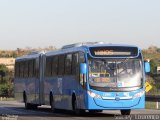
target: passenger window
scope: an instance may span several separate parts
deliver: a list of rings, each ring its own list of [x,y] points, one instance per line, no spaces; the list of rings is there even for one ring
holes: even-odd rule
[[[33,60],[29,60],[29,77],[33,77],[33,69],[34,65]]]
[[[52,58],[51,57],[47,57],[46,60],[46,74],[44,74],[48,77],[51,76],[52,68]]]
[[[52,59],[52,76],[57,75],[58,67],[58,56],[54,56]]]
[[[16,62],[15,65],[15,75],[18,79],[19,77],[19,62]]]
[[[25,61],[24,64],[24,77],[27,78],[28,76],[28,61]]]
[[[72,73],[73,75],[77,74],[78,70],[77,71],[78,67],[77,69],[78,65],[78,53],[74,53],[73,55],[72,64]]]
[[[35,70],[36,66],[36,62],[34,58],[33,63],[33,71],[32,75],[33,73],[32,77],[36,77],[36,68]]]
[[[67,54],[65,60],[65,73],[66,75],[70,75],[72,71],[72,63],[71,65],[72,61],[72,54]]]
[[[85,56],[83,52],[79,52],[79,63],[84,63],[85,61]]]
[[[23,64],[24,66],[23,62],[24,61],[20,62],[20,78],[23,78],[23,72],[24,74],[23,69],[24,71],[23,67],[24,69]]]
[[[64,55],[60,55],[58,58],[58,62],[59,60],[58,65],[58,75],[63,75],[64,73]]]
[[[38,79],[39,78],[40,72],[40,63],[39,59],[40,61],[40,57],[36,59],[35,62],[35,75]]]

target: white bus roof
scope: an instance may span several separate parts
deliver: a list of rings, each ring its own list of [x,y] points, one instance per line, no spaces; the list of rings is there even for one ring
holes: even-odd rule
[[[62,54],[70,52],[83,51],[84,51],[91,47],[106,47],[104,46],[109,47],[114,47],[112,46],[118,47],[122,47],[120,46],[125,47],[135,47],[139,49],[137,46],[132,45],[118,44],[105,44],[101,42],[96,44],[95,42],[91,43],[92,42],[87,42],[87,44],[85,43],[79,43],[67,45],[63,46],[62,49],[57,50],[53,51],[50,51],[46,53],[46,56],[55,55]]]
[[[41,54],[45,54],[46,56],[57,55],[71,52],[75,52],[80,51],[85,52],[85,51],[89,49],[87,48],[94,47],[106,47],[104,46],[109,47],[114,47],[112,46],[119,47],[137,47],[139,49],[138,47],[133,45],[117,44],[105,44],[102,42],[87,42],[83,43],[77,43],[63,46],[62,49],[52,51],[44,52],[45,51],[37,52],[33,52],[30,54],[20,57],[16,58],[16,61],[20,61],[26,59],[31,59],[39,57]]]
[[[16,58],[16,61],[20,61],[23,60],[36,58],[40,56],[41,54],[45,54],[45,52],[44,51],[40,51],[40,52],[35,51],[33,52],[32,52],[26,55],[19,57]]]

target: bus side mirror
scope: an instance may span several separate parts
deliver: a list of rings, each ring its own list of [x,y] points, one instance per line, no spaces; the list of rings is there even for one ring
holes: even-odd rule
[[[80,63],[80,74],[86,74],[87,72],[87,67],[86,63]]]
[[[145,73],[149,73],[150,71],[150,63],[148,62],[144,62],[145,72]]]

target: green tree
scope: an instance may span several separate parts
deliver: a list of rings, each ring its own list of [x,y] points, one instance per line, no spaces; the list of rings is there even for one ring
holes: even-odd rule
[[[3,83],[4,82],[4,78],[9,71],[7,67],[3,64],[0,64],[0,74],[1,78],[0,83]]]
[[[0,80],[0,96],[9,97],[13,97],[13,71],[10,71],[4,64],[0,64],[0,77],[1,75]]]
[[[0,96],[3,97],[8,97],[8,89],[7,85],[2,84],[1,86],[0,84]]]
[[[160,53],[160,48],[157,48],[157,52]]]
[[[157,62],[156,64],[155,60],[151,59],[153,60],[150,60],[151,72],[151,74],[154,74],[157,66]]]

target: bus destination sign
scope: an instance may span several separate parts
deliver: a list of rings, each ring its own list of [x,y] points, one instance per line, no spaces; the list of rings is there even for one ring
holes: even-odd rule
[[[138,52],[138,48],[134,47],[119,47],[115,46],[117,47],[94,47],[90,48],[90,52],[92,56],[97,57],[109,57],[107,56],[113,57],[113,56],[115,57],[122,56],[120,57],[125,56],[123,57],[130,56],[137,56]]]
[[[113,55],[113,50],[95,50],[94,53],[96,55]]]

